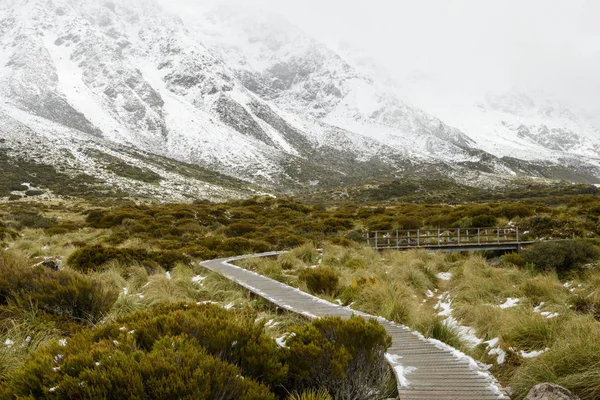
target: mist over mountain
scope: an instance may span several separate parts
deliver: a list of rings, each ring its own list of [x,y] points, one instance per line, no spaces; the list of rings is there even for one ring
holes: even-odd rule
[[[172,198],[226,198],[260,190],[292,191],[360,183],[379,178],[391,179],[407,175],[446,177],[470,184],[489,185],[520,175],[597,183],[600,177],[600,130],[574,107],[516,92],[487,96],[483,101],[468,107],[441,106],[417,101],[419,108],[402,95],[402,86],[378,63],[350,46],[336,50],[277,15],[250,7],[215,6],[188,18],[173,13],[153,0],[101,1],[89,0],[9,0],[0,6],[0,155],[8,160],[24,159],[33,164],[49,165],[67,176],[90,176],[106,187],[118,187],[133,195]],[[139,179],[150,174],[154,179]]]

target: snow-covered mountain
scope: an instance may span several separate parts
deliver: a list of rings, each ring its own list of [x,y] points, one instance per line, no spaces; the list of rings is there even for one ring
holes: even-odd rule
[[[550,158],[498,151],[468,126],[461,130],[401,100],[377,74],[372,75],[280,18],[246,9],[222,7],[187,20],[167,13],[153,0],[3,0],[0,4],[0,148],[8,156],[52,165],[71,174],[82,173],[97,177],[107,185],[125,186],[131,194],[169,197],[173,193],[207,197],[239,191],[239,180],[285,191],[309,186],[346,184],[422,170],[465,179],[522,173],[545,174],[541,169],[528,169],[531,160],[547,163],[562,163],[561,154],[585,155],[584,165],[591,175],[600,176],[599,168],[585,164],[597,150],[597,130],[583,138],[575,120],[565,134],[564,125],[534,124],[540,116],[531,116],[526,104],[514,105],[525,114],[517,116],[506,99],[491,99],[486,105],[490,113],[507,113],[503,134],[509,141],[515,137],[550,150]],[[109,160],[118,160],[132,168],[151,170],[161,178],[154,183],[140,181],[110,166]],[[206,174],[185,174],[189,165],[219,173],[218,185]],[[556,108],[544,108],[548,116],[569,120],[569,114]],[[501,158],[509,155],[522,160],[517,163]]]

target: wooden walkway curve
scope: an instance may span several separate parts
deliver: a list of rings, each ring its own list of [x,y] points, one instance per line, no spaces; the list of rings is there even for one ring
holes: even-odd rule
[[[398,382],[400,400],[487,400],[508,399],[496,381],[484,368],[469,357],[440,342],[428,339],[404,326],[317,298],[287,285],[231,264],[232,261],[248,258],[274,256],[285,252],[273,252],[260,254],[207,261],[200,263],[203,267],[220,274],[244,287],[255,294],[284,309],[312,318],[331,316],[339,316],[347,319],[354,314],[369,318],[375,318],[381,323],[392,338],[392,344],[386,355],[387,361],[394,369]]]

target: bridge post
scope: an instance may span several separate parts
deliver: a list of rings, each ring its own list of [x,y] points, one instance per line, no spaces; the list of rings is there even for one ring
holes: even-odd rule
[[[399,245],[399,232],[400,231],[396,230],[396,248],[397,248],[401,247]]]
[[[440,232],[441,232],[440,228],[438,228],[437,243],[438,248],[441,244],[440,241]]]
[[[481,232],[481,228],[478,228],[477,234],[478,236],[478,244],[481,244],[481,238],[480,234]]]
[[[458,245],[460,245],[461,241],[461,235],[460,237],[461,228],[458,228],[458,237],[457,235],[458,239]]]
[[[376,230],[375,235],[375,249],[378,249],[378,233]]]
[[[500,243],[500,229],[499,227],[495,229],[497,229],[497,242]]]
[[[517,225],[516,230],[516,240],[518,244],[519,242],[519,228]]]
[[[420,229],[418,229],[417,232],[417,247],[420,247]]]

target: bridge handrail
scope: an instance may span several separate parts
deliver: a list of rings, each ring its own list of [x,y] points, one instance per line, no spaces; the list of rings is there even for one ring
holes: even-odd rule
[[[521,243],[519,228],[518,226],[511,226],[509,227],[454,228],[430,228],[420,229],[386,230],[366,231],[364,236],[368,246],[376,248],[409,248],[432,247],[441,247],[471,245],[506,244],[506,243],[517,244]]]

